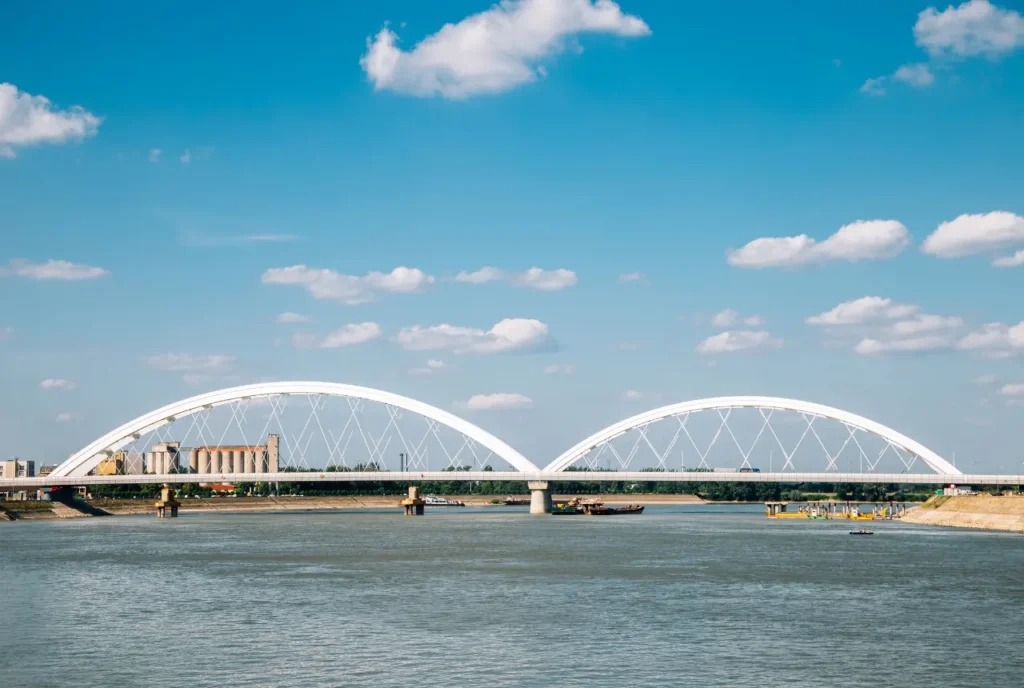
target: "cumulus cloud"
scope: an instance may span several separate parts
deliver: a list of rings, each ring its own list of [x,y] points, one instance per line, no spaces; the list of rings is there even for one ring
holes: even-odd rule
[[[365,322],[354,324],[347,324],[327,334],[318,344],[318,348],[329,349],[364,343],[379,338],[382,334],[381,327],[375,322]]]
[[[873,338],[866,338],[861,340],[854,349],[856,353],[864,355],[876,354],[886,352],[917,352],[934,351],[949,348],[954,344],[949,338],[935,335],[899,339],[881,340]]]
[[[387,25],[367,43],[367,53],[360,58],[360,65],[375,88],[421,97],[439,96],[456,100],[482,94],[500,93],[543,77],[546,73],[542,62],[563,51],[578,34],[601,33],[627,37],[647,36],[651,31],[642,19],[625,14],[613,0],[504,0],[487,10],[443,27],[408,50],[400,49],[398,36]]]
[[[922,313],[917,315],[912,319],[899,321],[892,325],[891,330],[897,335],[903,336],[938,330],[959,328],[964,324],[961,318],[950,316],[942,316]]]
[[[833,235],[820,242],[806,235],[790,237],[771,237],[755,239],[739,249],[729,249],[728,254],[728,264],[738,267],[759,269],[769,267],[796,267],[842,260],[851,262],[892,258],[902,251],[910,242],[908,229],[901,223],[894,220],[859,220],[843,226]]]
[[[446,363],[442,360],[434,359],[429,359],[424,367],[415,368],[410,370],[409,373],[415,375],[430,375],[442,371],[448,367]]]
[[[485,267],[473,272],[461,271],[454,277],[455,281],[473,284],[479,284],[495,281],[507,281],[514,285],[542,291],[555,291],[576,285],[578,281],[576,273],[566,269],[558,269],[549,271],[536,267],[520,272],[509,272],[493,267]]]
[[[299,324],[308,323],[312,321],[311,317],[301,314],[293,312],[284,312],[275,317],[276,323],[285,324]]]
[[[641,282],[646,280],[646,275],[641,272],[631,272],[619,275],[618,280],[619,283]]]
[[[863,83],[859,89],[860,92],[870,95],[879,96],[885,95],[886,91],[884,84],[888,77],[884,76],[874,78],[869,78]]]
[[[58,378],[47,378],[42,380],[39,386],[44,390],[71,390],[75,388],[75,384],[73,382],[66,379]]]
[[[707,338],[700,343],[696,349],[699,354],[716,354],[755,350],[765,348],[778,347],[782,345],[781,340],[774,338],[769,332],[742,330],[733,331],[729,330]]]
[[[1016,325],[1012,326],[999,322],[985,324],[981,329],[969,333],[957,342],[957,348],[968,351],[975,351],[991,358],[1007,358],[1024,354],[1024,320]]]
[[[1024,395],[1024,383],[1017,383],[1015,384],[1006,384],[1000,388],[1000,393],[1004,395],[1013,396],[1019,396]]]
[[[218,371],[228,367],[234,362],[235,357],[227,355],[195,355],[187,353],[168,353],[141,357],[142,361],[152,367],[162,370],[176,372],[197,373]]]
[[[62,412],[56,415],[55,420],[60,423],[70,422],[76,418],[77,414],[70,412]]]
[[[622,400],[627,401],[637,401],[642,400],[644,396],[642,392],[634,390],[626,390],[621,396]]]
[[[924,63],[910,64],[899,67],[892,75],[892,79],[917,87],[924,87],[934,84],[935,78],[928,65]]]
[[[995,211],[983,214],[963,214],[953,220],[941,223],[932,234],[928,236],[922,245],[922,252],[942,258],[953,258],[982,253],[988,253],[1017,244],[1024,244],[1024,217],[1005,211]]]
[[[469,410],[488,410],[517,409],[530,408],[533,403],[530,397],[517,393],[493,393],[489,394],[478,394],[471,396],[469,400],[462,405]]]
[[[1024,266],[1024,250],[1020,250],[1012,255],[1000,257],[993,261],[992,265],[996,267],[1017,267]]]
[[[55,109],[49,99],[43,96],[33,95],[20,91],[14,84],[0,82],[0,157],[14,158],[17,148],[40,144],[57,144],[84,139],[95,135],[102,120],[78,106],[63,110]]]
[[[550,365],[545,366],[543,373],[547,375],[572,375],[575,371],[575,367],[570,364],[550,364]]]
[[[741,324],[750,327],[756,327],[764,324],[764,319],[758,315],[742,317],[734,309],[726,309],[713,316],[711,323],[713,327],[726,329],[727,328],[735,327]]]
[[[12,259],[6,267],[0,267],[0,276],[12,276],[35,280],[79,281],[99,278],[108,275],[108,271],[102,268],[72,263],[64,260],[48,260],[44,263],[35,263],[22,259]]]
[[[880,319],[894,319],[910,317],[920,309],[917,305],[907,304],[894,304],[891,299],[874,296],[867,296],[858,299],[841,303],[832,309],[817,315],[806,318],[805,322],[814,325],[838,326],[843,325],[857,325]]]
[[[996,383],[998,380],[998,376],[991,374],[985,374],[978,377],[974,379],[974,383],[980,385],[988,385]]]
[[[551,348],[554,342],[550,337],[548,325],[538,320],[513,318],[500,321],[488,330],[444,324],[426,327],[418,326],[403,328],[395,338],[399,345],[408,350],[450,350],[456,353],[492,353],[537,351]]]
[[[1003,9],[991,4],[988,0],[970,0],[954,8],[951,4],[942,13],[932,6],[920,12],[913,30],[916,43],[935,58],[984,56],[990,58],[1000,58],[1024,46],[1024,18],[1016,11]]]
[[[260,280],[265,284],[295,285],[304,287],[314,298],[330,300],[349,305],[367,303],[375,300],[377,292],[406,293],[423,292],[435,283],[435,278],[416,268],[398,267],[389,273],[371,272],[363,276],[357,276],[342,274],[329,269],[314,269],[301,264],[282,268],[270,268],[263,273]]]
[[[149,151],[148,160],[152,163],[158,163],[160,160],[162,151],[158,148],[154,148]]]

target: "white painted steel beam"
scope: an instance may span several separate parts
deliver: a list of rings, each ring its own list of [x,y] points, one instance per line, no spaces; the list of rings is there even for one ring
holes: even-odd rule
[[[672,404],[641,413],[607,427],[580,442],[555,459],[544,468],[547,473],[564,471],[592,451],[625,433],[663,419],[701,411],[740,408],[751,408],[789,411],[827,418],[876,435],[912,454],[916,455],[938,474],[961,475],[960,471],[937,454],[918,442],[882,424],[849,412],[815,403],[782,398],[758,396],[733,396],[709,398]],[[843,482],[833,475],[826,482]]]
[[[85,476],[101,462],[105,452],[117,451],[134,440],[136,436],[160,427],[168,422],[217,406],[248,398],[302,394],[346,397],[380,403],[403,409],[435,421],[456,431],[492,452],[520,471],[535,471],[540,470],[531,461],[494,435],[455,415],[414,399],[375,389],[339,383],[301,382],[270,382],[233,387],[203,394],[173,403],[139,417],[109,432],[78,451],[55,469],[51,476],[55,478]]]

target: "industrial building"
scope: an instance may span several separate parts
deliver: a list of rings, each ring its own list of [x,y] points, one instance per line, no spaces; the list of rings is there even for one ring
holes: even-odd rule
[[[250,473],[277,473],[279,469],[279,435],[269,434],[266,444],[253,446],[205,446],[192,448],[189,452],[189,472],[201,474]]]
[[[2,473],[0,473],[4,479],[9,479],[35,477],[35,462],[30,460],[28,461],[15,459],[13,460],[7,460],[2,462]]]
[[[180,446],[180,442],[164,442],[152,446],[150,452],[146,454],[145,472],[149,474],[159,474],[178,473],[180,467],[179,460]]]
[[[95,475],[105,476],[114,475],[136,475],[144,473],[144,459],[143,455],[137,452],[127,452],[122,450],[113,453],[109,456],[101,461],[95,470]]]

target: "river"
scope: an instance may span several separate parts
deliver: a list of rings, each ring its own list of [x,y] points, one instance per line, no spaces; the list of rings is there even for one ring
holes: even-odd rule
[[[538,518],[513,509],[434,510],[421,519],[379,512],[192,514],[165,521],[143,516],[0,524],[0,575],[4,621],[0,635],[0,684],[13,687],[104,686],[546,686],[997,686],[1024,686],[1024,537],[1012,534],[932,528],[894,522],[873,523],[874,537],[850,537],[850,524],[837,521],[768,521],[760,507],[698,505],[653,507],[641,516]]]

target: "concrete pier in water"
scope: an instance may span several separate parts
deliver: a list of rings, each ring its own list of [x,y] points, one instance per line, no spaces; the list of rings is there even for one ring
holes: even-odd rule
[[[550,514],[552,510],[552,501],[550,483],[547,481],[531,481],[527,483],[531,492],[530,515],[541,515]]]

